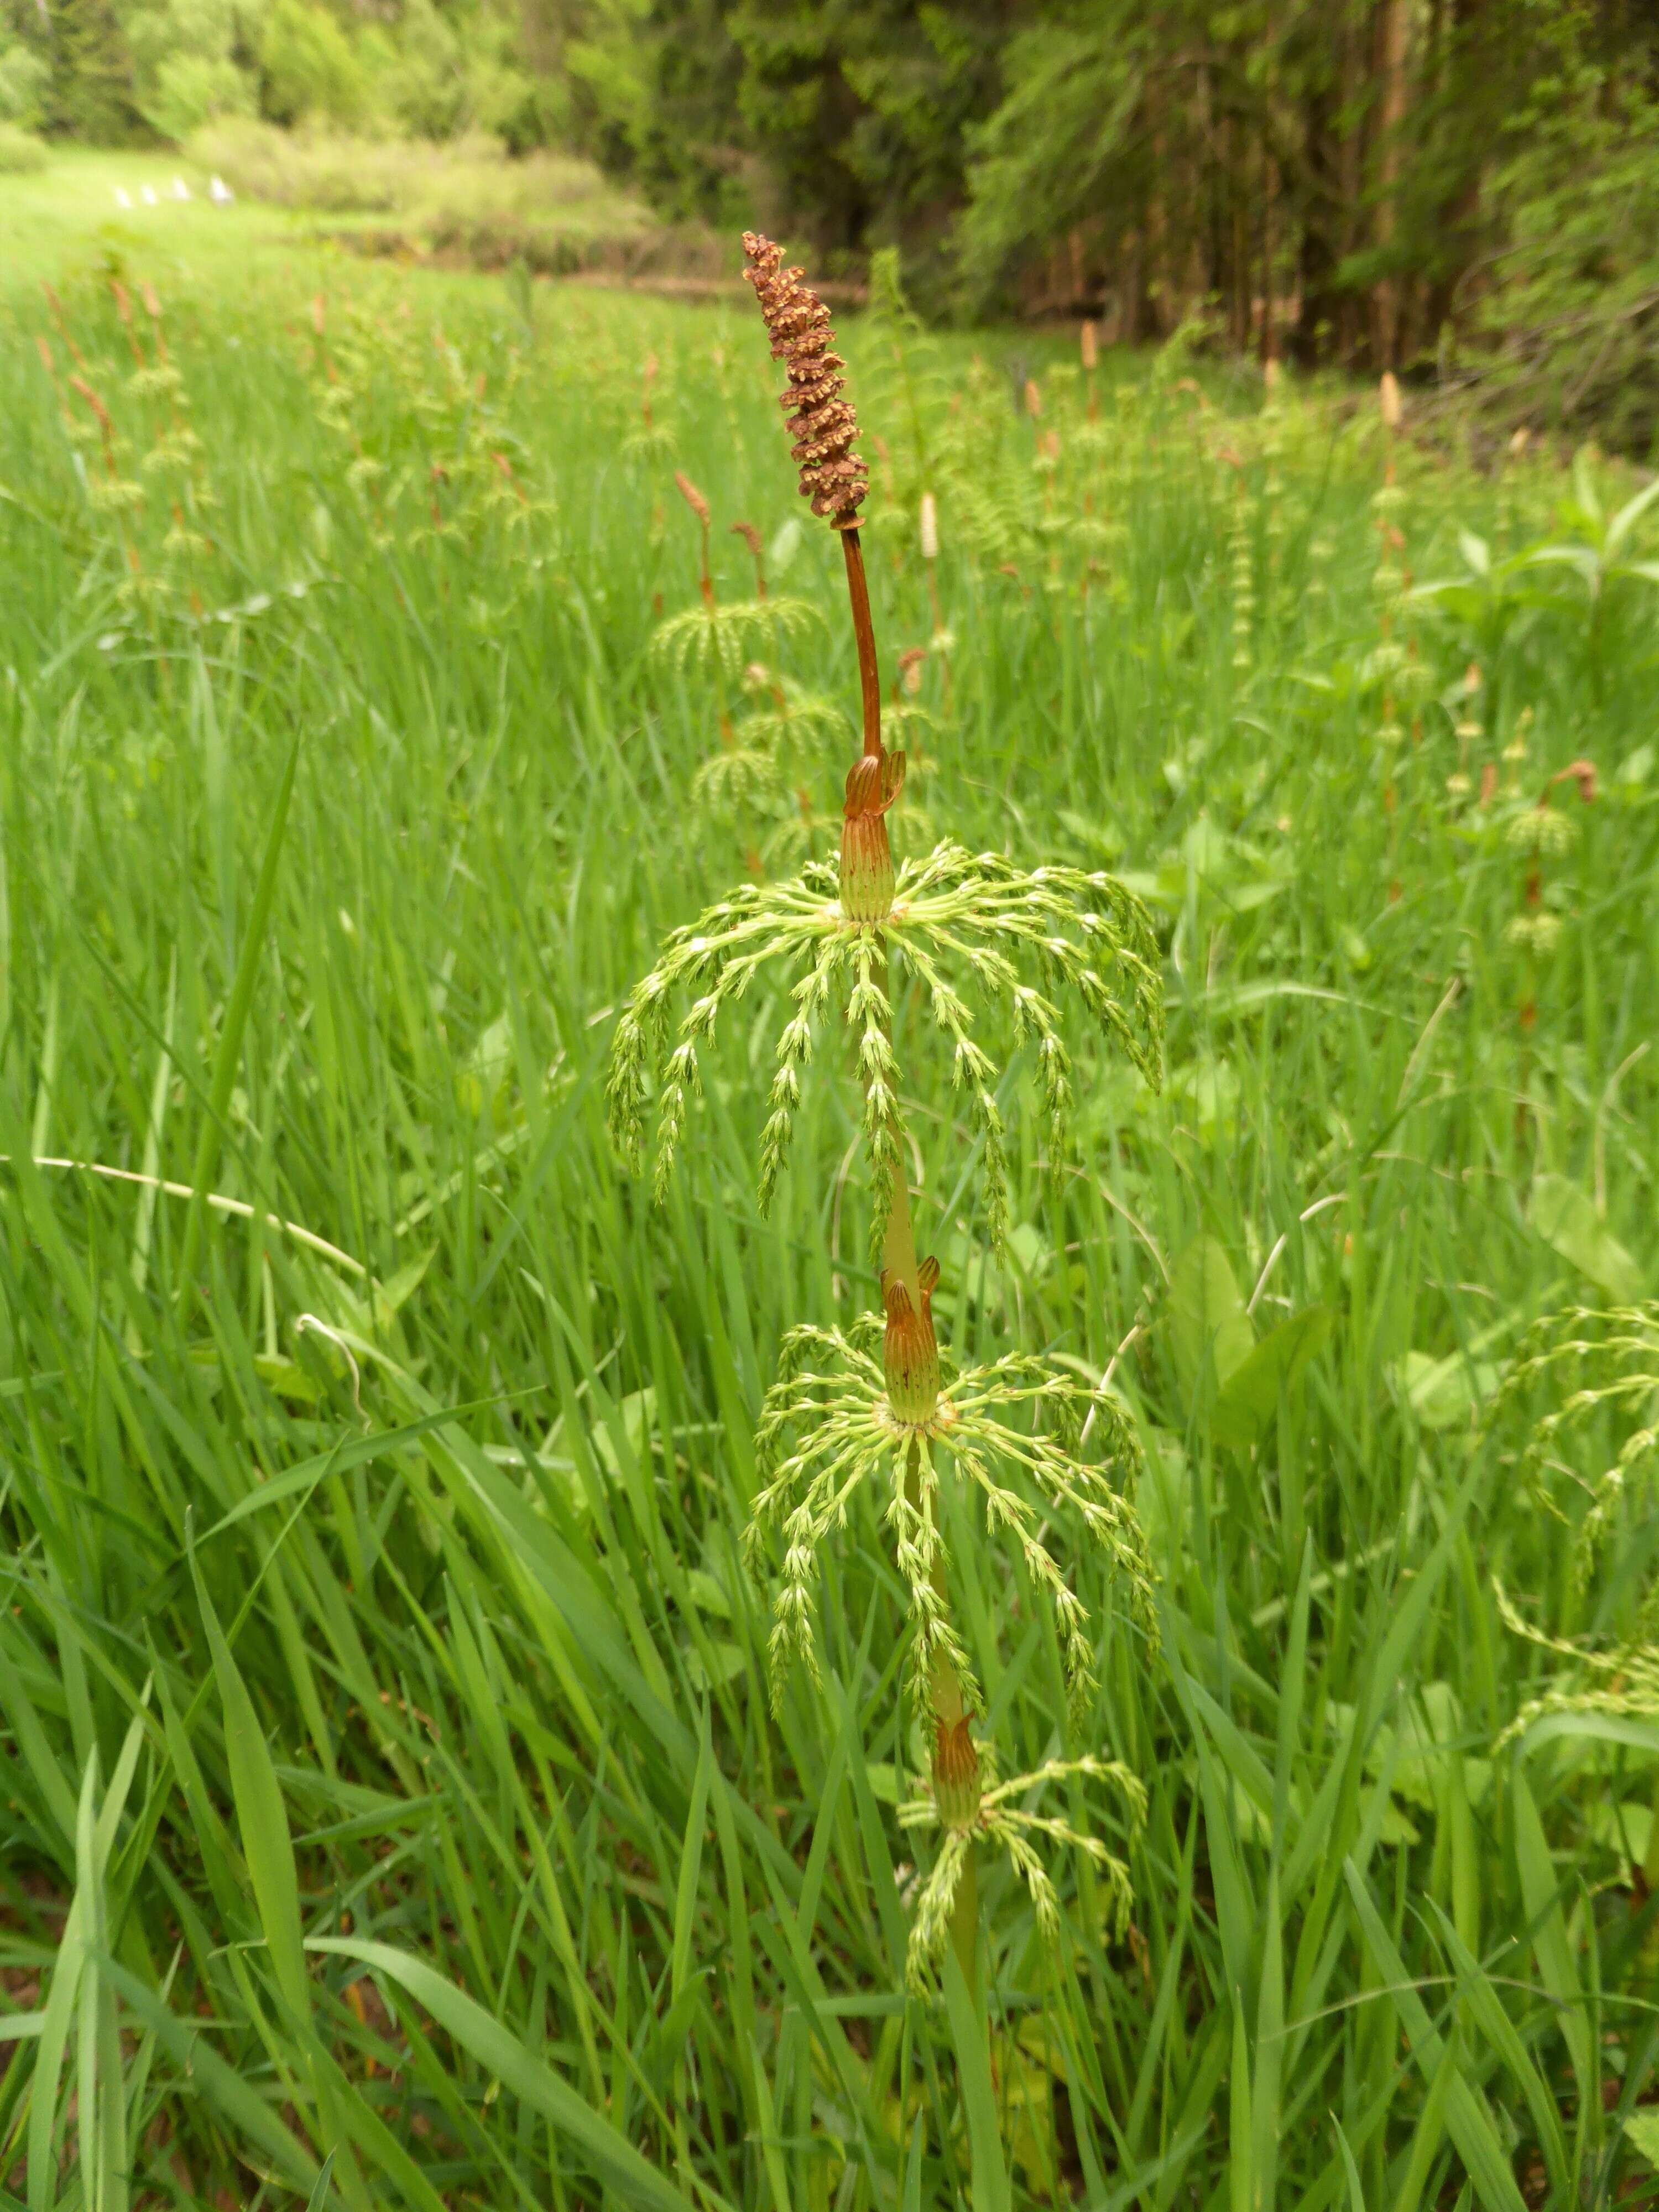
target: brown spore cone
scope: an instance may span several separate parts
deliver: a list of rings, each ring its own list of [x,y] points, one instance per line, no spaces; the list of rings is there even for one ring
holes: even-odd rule
[[[779,403],[788,412],[793,457],[800,466],[800,490],[816,514],[850,527],[869,487],[866,465],[851,449],[860,430],[855,410],[843,398],[845,360],[831,349],[834,335],[823,302],[802,282],[803,270],[784,267],[781,247],[759,234],[744,233],[747,278],[756,291],[771,340],[772,356],[786,363],[789,386]]]

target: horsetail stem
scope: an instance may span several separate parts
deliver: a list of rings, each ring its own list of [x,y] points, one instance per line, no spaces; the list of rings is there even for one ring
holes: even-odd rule
[[[1137,896],[1109,876],[1059,866],[1027,871],[992,851],[972,855],[950,840],[896,870],[886,820],[904,784],[905,755],[884,745],[877,647],[857,520],[868,474],[852,448],[859,431],[824,307],[769,240],[745,234],[749,272],[788,384],[784,395],[802,495],[841,537],[860,673],[863,741],[845,779],[839,865],[809,862],[795,880],[736,890],[672,937],[628,1000],[613,1044],[606,1097],[618,1150],[638,1164],[653,1078],[658,1082],[656,1188],[662,1194],[701,1080],[699,1054],[762,968],[781,959],[795,969],[761,1141],[760,1206],[769,1206],[788,1154],[818,1023],[839,1007],[853,1037],[884,1307],[844,1331],[804,1322],[787,1334],[755,1432],[758,1486],[743,1545],[757,1571],[772,1528],[784,1543],[770,1643],[773,1705],[781,1709],[791,1667],[820,1680],[815,1587],[821,1555],[864,1484],[878,1480],[908,1608],[909,1686],[931,1747],[927,1796],[899,1810],[902,1826],[938,1827],[939,1844],[912,1923],[907,1982],[925,1992],[949,1948],[975,1986],[979,1936],[977,1856],[1000,1849],[1029,1891],[1044,1941],[1059,1930],[1060,1903],[1034,1838],[1077,1850],[1106,1876],[1120,1917],[1127,1909],[1128,1871],[1097,1839],[1022,1802],[1063,1775],[1109,1782],[1138,1820],[1145,1794],[1127,1769],[1086,1756],[1000,1783],[994,1744],[972,1730],[982,1703],[966,1643],[954,1625],[943,1480],[982,1514],[985,1540],[1005,1540],[1052,1616],[1074,1722],[1097,1685],[1091,1617],[1046,1540],[1056,1511],[1077,1521],[1127,1584],[1141,1632],[1155,1640],[1145,1543],[1132,1509],[1084,1443],[1094,1432],[1121,1466],[1139,1449],[1128,1416],[1106,1393],[1085,1389],[1059,1362],[1016,1352],[963,1372],[939,1346],[932,1313],[939,1264],[917,1260],[896,1026],[899,981],[951,1051],[952,1078],[977,1126],[992,1249],[1007,1248],[1008,1178],[996,1065],[979,1041],[967,991],[1004,1006],[1016,1041],[1029,1046],[1056,1157],[1074,1103],[1071,1060],[1052,991],[1069,987],[1113,1044],[1155,1084],[1161,1066],[1161,1000],[1151,916]],[[672,1029],[672,1003],[684,991],[693,1002]]]

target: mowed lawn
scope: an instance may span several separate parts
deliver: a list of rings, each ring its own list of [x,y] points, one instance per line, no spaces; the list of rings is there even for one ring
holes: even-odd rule
[[[1168,1015],[1166,1079],[1155,1093],[1068,1012],[1077,1139],[1053,1158],[1025,1046],[998,1030],[1012,1235],[990,1259],[971,1115],[914,979],[897,992],[920,1236],[941,1261],[940,1333],[963,1362],[1042,1349],[1122,1405],[1146,1456],[1125,1473],[1159,1577],[1156,1649],[1062,1515],[1048,1540],[1092,1616],[1099,1694],[1070,1723],[1058,1647],[1006,1543],[946,1489],[960,1613],[1004,1772],[1091,1751],[1144,1780],[1145,1824],[1080,1777],[1062,1808],[1123,1856],[1134,1893],[1125,1933],[1088,1858],[1056,1844],[1057,1942],[1004,1862],[982,1866],[992,2066],[966,2081],[943,2007],[905,1994],[904,1947],[929,1844],[896,1820],[928,1754],[901,1690],[903,1593],[872,1491],[822,1559],[821,1688],[796,1668],[769,1705],[769,1586],[741,1564],[760,1407],[785,1331],[876,1304],[851,1042],[825,1024],[775,1205],[761,1218],[755,1173],[787,984],[765,972],[724,1016],[661,1206],[606,1136],[605,1062],[621,1005],[662,937],[731,887],[834,854],[859,703],[836,543],[799,501],[755,311],[360,264],[155,156],[76,154],[0,192],[0,1469],[9,1583],[0,1616],[0,2179],[27,2205],[940,2207],[984,2203],[1385,2209],[1641,2202],[1651,2182],[1659,1692],[1641,1640],[1656,1534],[1641,1458],[1590,1496],[1654,1409],[1650,1382],[1529,1443],[1579,1373],[1514,1374],[1540,1319],[1652,1297],[1659,1121],[1659,526],[1623,465],[1533,449],[1477,472],[1449,438],[1389,437],[1369,392],[1294,386],[1194,353],[1080,362],[1073,332],[921,333],[886,296],[842,330],[875,481],[866,538],[892,731],[911,756],[894,839],[1117,872],[1156,918]],[[1653,1308],[1621,1325],[1636,1374],[1659,1375]],[[113,197],[179,174],[192,199],[122,211]],[[680,472],[708,503],[711,610]]]

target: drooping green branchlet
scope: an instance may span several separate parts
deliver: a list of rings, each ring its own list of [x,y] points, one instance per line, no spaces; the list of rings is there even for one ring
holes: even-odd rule
[[[1602,1309],[1576,1307],[1543,1317],[1528,1330],[1487,1411],[1485,1425],[1488,1434],[1516,1402],[1546,1383],[1570,1378],[1577,1387],[1534,1425],[1521,1456],[1518,1474],[1542,1508],[1564,1523],[1571,1518],[1546,1478],[1550,1470],[1562,1468],[1565,1438],[1600,1410],[1636,1418],[1613,1461],[1595,1477],[1573,1479],[1588,1500],[1575,1542],[1575,1572],[1581,1587],[1592,1569],[1620,1500],[1649,1462],[1659,1468],[1659,1300],[1632,1307]]]
[[[772,597],[761,599],[690,606],[666,618],[654,630],[650,648],[653,659],[682,678],[693,671],[732,678],[759,650],[775,647],[781,637],[797,637],[810,628],[823,624],[822,612],[809,602],[794,598]]]
[[[1540,1693],[1524,1703],[1497,1741],[1499,1749],[1521,1737],[1534,1721],[1559,1713],[1659,1722],[1659,1607],[1650,1595],[1633,1635],[1609,1650],[1598,1650],[1588,1643],[1549,1636],[1523,1619],[1500,1584],[1492,1585],[1501,1617],[1512,1633],[1568,1662],[1568,1669],[1550,1680]]]
[[[1571,1433],[1599,1412],[1634,1419],[1610,1464],[1594,1478],[1572,1477],[1588,1500],[1575,1540],[1574,1566],[1580,1588],[1589,1577],[1620,1501],[1645,1462],[1659,1461],[1659,1300],[1636,1306],[1600,1310],[1576,1307],[1542,1317],[1528,1333],[1488,1410],[1485,1425],[1489,1434],[1506,1411],[1540,1386],[1567,1377],[1578,1386],[1534,1425],[1521,1455],[1519,1474],[1534,1500],[1562,1523],[1571,1517],[1546,1478],[1565,1470],[1565,1449]],[[1567,1669],[1522,1706],[1498,1741],[1507,1744],[1546,1715],[1567,1713],[1659,1721],[1659,1587],[1650,1589],[1634,1631],[1611,1650],[1550,1635],[1523,1620],[1502,1589],[1494,1585],[1500,1613],[1511,1632],[1570,1663]]]
[[[951,1769],[949,1742],[944,1742],[928,1793],[899,1808],[899,1825],[911,1832],[939,1831],[935,1860],[919,1898],[907,1956],[907,1978],[913,1994],[925,1995],[949,1940],[952,1909],[971,1850],[981,1841],[1005,1852],[1030,1893],[1039,1935],[1046,1944],[1056,1941],[1060,1929],[1059,1901],[1053,1880],[1039,1853],[1040,1842],[1077,1850],[1090,1860],[1108,1888],[1115,1935],[1121,1937],[1133,1899],[1128,1868],[1101,1840],[1060,1818],[1041,1814],[1024,1804],[1050,1783],[1081,1779],[1108,1783],[1120,1793],[1131,1833],[1144,1822],[1146,1798],[1144,1784],[1126,1765],[1091,1757],[1053,1763],[1003,1783],[995,1782],[991,1746],[980,1745],[975,1784],[968,1804],[955,1803],[949,1783]]]
[[[1139,1443],[1121,1406],[1042,1358],[1018,1353],[957,1375],[935,1351],[942,1376],[925,1418],[907,1419],[884,1369],[862,1343],[836,1330],[792,1331],[756,1435],[761,1486],[744,1540],[751,1564],[757,1564],[766,1528],[777,1522],[786,1544],[772,1645],[775,1698],[781,1693],[781,1669],[798,1657],[816,1680],[811,1585],[823,1542],[844,1523],[852,1498],[866,1481],[878,1482],[888,1494],[884,1512],[908,1596],[912,1638],[908,1668],[919,1706],[930,1713],[935,1655],[947,1654],[972,1692],[966,1660],[949,1625],[942,1592],[948,1567],[937,1500],[941,1474],[951,1474],[980,1500],[988,1529],[1008,1539],[1032,1587],[1049,1605],[1075,1712],[1095,1686],[1090,1616],[1044,1540],[1045,1522],[1057,1512],[1069,1517],[1121,1578],[1138,1623],[1154,1639],[1151,1571],[1139,1522],[1112,1472],[1137,1464]],[[1085,1415],[1091,1411],[1110,1457],[1085,1460],[1079,1443]]]
[[[692,802],[716,818],[737,816],[776,796],[781,782],[775,755],[769,750],[744,743],[720,748],[699,766],[691,781]]]
[[[937,1513],[938,1473],[929,1452],[919,1449],[915,1473],[906,1480],[909,1448],[921,1435],[895,1419],[885,1394],[883,1369],[866,1347],[866,1329],[848,1334],[808,1326],[792,1331],[782,1346],[778,1378],[767,1395],[755,1437],[761,1484],[743,1540],[750,1570],[760,1573],[766,1530],[775,1521],[786,1542],[770,1645],[774,1704],[780,1704],[788,1664],[798,1660],[815,1683],[820,1678],[813,1633],[816,1611],[813,1592],[824,1540],[844,1525],[852,1498],[866,1480],[880,1481],[890,1490],[886,1514],[909,1600],[912,1675],[925,1706],[936,1661],[955,1666],[969,1703],[975,1702],[968,1656],[950,1622],[936,1583],[944,1548]]]
[[[743,995],[760,969],[776,958],[797,960],[806,955],[833,975],[851,944],[834,923],[834,899],[806,874],[791,884],[742,887],[706,910],[696,924],[672,933],[656,965],[631,991],[613,1039],[606,1088],[607,1110],[613,1138],[624,1160],[637,1169],[643,1149],[645,1118],[653,1079],[661,1075],[655,1182],[659,1195],[678,1145],[687,1085],[696,1085],[696,1044],[712,1036],[721,1007]],[[675,1048],[668,1047],[670,1012],[677,994],[704,986],[679,1024]]]
[[[769,1210],[787,1158],[800,1097],[800,1070],[811,1057],[814,1027],[829,1005],[835,977],[846,947],[837,938],[823,939],[815,964],[792,988],[796,1012],[780,1036],[775,1075],[769,1095],[769,1115],[763,1131],[758,1197],[763,1214]]]
[[[1006,1167],[996,1062],[974,1033],[975,1016],[962,985],[972,981],[981,1000],[1003,1002],[1017,1041],[1031,1044],[1057,1159],[1074,1102],[1071,1057],[1062,1036],[1058,994],[1069,988],[1112,1042],[1154,1085],[1161,1073],[1162,1007],[1152,919],[1139,898],[1109,876],[1056,866],[1027,872],[994,853],[973,855],[949,841],[898,870],[890,912],[878,926],[847,913],[834,865],[819,862],[791,882],[738,890],[669,939],[658,964],[632,994],[615,1037],[607,1096],[617,1144],[630,1163],[638,1163],[652,1078],[661,1072],[656,1175],[660,1191],[682,1131],[688,1093],[696,1088],[696,1047],[713,1035],[720,1011],[775,959],[801,969],[793,1015],[782,1031],[761,1162],[762,1203],[769,1201],[786,1158],[814,1023],[836,998],[854,1030],[863,1098],[861,1124],[875,1191],[876,1236],[885,1224],[902,1135],[890,1030],[893,995],[908,975],[920,983],[936,1024],[951,1043],[954,1081],[969,1094],[981,1139],[993,1245],[1002,1248],[1007,1231]],[[669,1003],[684,989],[701,987],[696,997],[668,1048]]]

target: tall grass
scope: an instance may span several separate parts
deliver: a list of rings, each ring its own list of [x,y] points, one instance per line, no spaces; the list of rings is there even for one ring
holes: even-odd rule
[[[720,737],[711,672],[650,650],[655,625],[702,596],[674,469],[706,489],[719,600],[754,588],[737,520],[759,525],[775,590],[831,608],[840,550],[790,527],[794,488],[750,319],[584,297],[341,271],[320,302],[270,273],[142,301],[86,280],[7,301],[0,372],[5,587],[0,608],[0,1451],[9,1557],[1,1623],[6,2185],[35,2212],[59,2204],[948,2206],[964,2199],[975,2099],[995,2100],[1019,2203],[1346,2207],[1607,2203],[1645,2171],[1625,2126],[1654,2079],[1646,1847],[1659,1730],[1568,1713],[1497,1747],[1560,1661],[1505,1626],[1498,1592],[1548,1634],[1615,1644],[1634,1627],[1656,1525],[1632,1486],[1588,1582],[1516,1469],[1542,1397],[1481,1412],[1538,1314],[1653,1285],[1659,807],[1649,587],[1623,575],[1589,610],[1561,563],[1504,569],[1523,545],[1585,534],[1546,460],[1484,481],[1399,442],[1381,584],[1374,410],[1108,360],[1085,381],[1056,341],[994,336],[926,348],[891,310],[847,334],[866,421],[885,441],[866,540],[879,633],[921,658],[896,839],[929,844],[928,750],[950,748],[958,835],[1124,874],[1162,920],[1171,1080],[1153,1099],[1068,1020],[1083,1150],[1054,1194],[1036,1118],[1011,1115],[1009,1261],[990,1266],[971,1179],[927,1194],[955,1232],[940,1331],[960,1358],[994,1358],[1014,1331],[1120,1395],[1149,1455],[1139,1504],[1161,1578],[1155,1664],[1091,1553],[1052,1536],[1099,1627],[1097,1742],[1148,1781],[1127,1938],[1074,1864],[1055,1953],[1005,1869],[984,1869],[989,2077],[962,2083],[903,1977],[915,1878],[894,1798],[926,1759],[894,1681],[903,1601],[872,1506],[823,1565],[826,1693],[766,1698],[767,1597],[741,1571],[756,1416],[783,1329],[873,1303],[854,1084],[809,1088],[771,1218],[753,1200],[775,994],[711,1058],[699,1137],[657,1217],[609,1150],[600,1092],[615,1015],[654,944],[733,877],[749,836],[689,797]],[[970,1571],[964,1632],[1000,1742],[1035,1768],[1064,1741],[1060,1655],[1012,1580]],[[827,823],[778,797],[777,836],[828,851],[856,671],[839,629],[780,629],[755,657],[830,707],[803,724]],[[1559,930],[1516,945],[1517,872],[1547,778],[1582,757],[1600,774],[1540,892]],[[939,1068],[914,1110],[939,1126],[960,1109]],[[1560,1447],[1587,1470],[1607,1462],[1595,1417]],[[921,494],[936,501],[938,559],[918,548]],[[926,1159],[969,1161],[966,1123]]]

